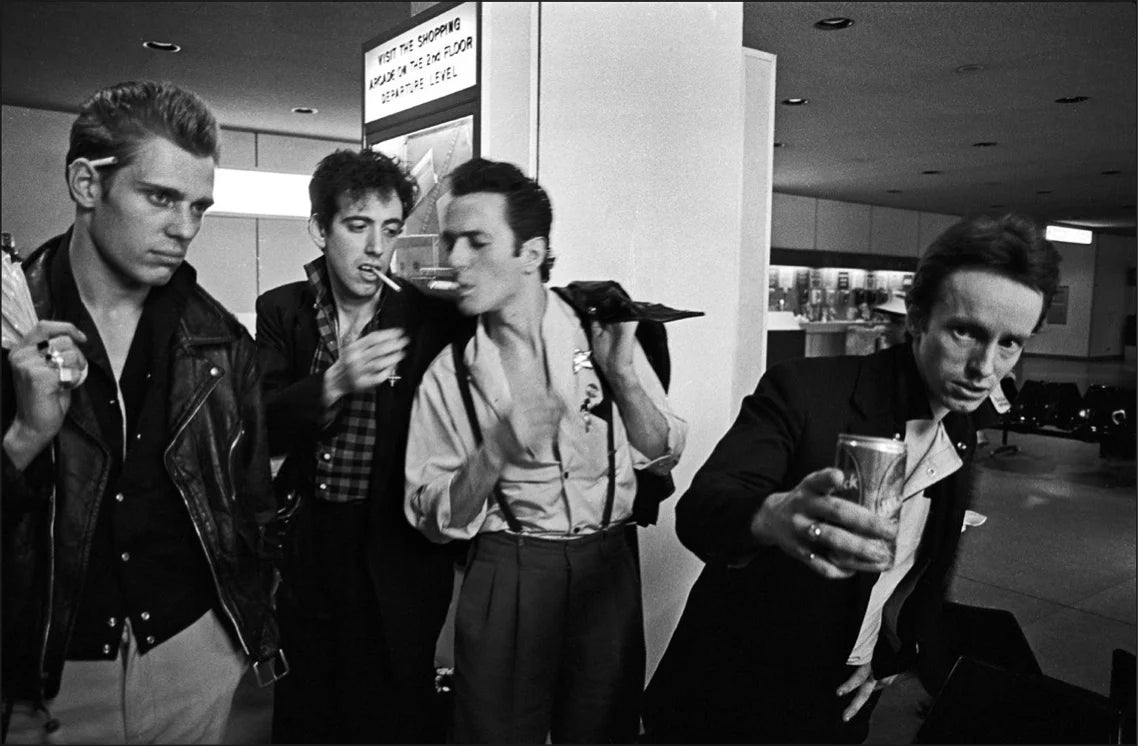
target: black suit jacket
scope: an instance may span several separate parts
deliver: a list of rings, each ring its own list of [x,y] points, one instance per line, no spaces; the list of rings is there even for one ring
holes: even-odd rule
[[[648,721],[652,714],[662,718],[685,717],[673,702],[747,700],[748,687],[779,686],[777,681],[755,671],[808,678],[813,670],[843,666],[855,642],[877,573],[857,573],[847,580],[827,580],[775,547],[756,548],[748,526],[766,496],[795,487],[805,475],[834,463],[837,434],[844,432],[881,437],[904,437],[906,420],[930,416],[929,403],[908,343],[864,357],[816,358],[785,361],[766,372],[755,392],[744,399],[739,417],[698,472],[677,506],[677,532],[682,542],[706,562],[650,687]],[[950,413],[943,422],[965,467],[925,490],[932,503],[914,567],[887,605],[885,613],[898,621],[881,633],[872,663],[878,678],[917,665],[926,686],[935,693],[952,663],[940,626],[940,611],[971,490],[971,457],[976,443],[970,416]],[[728,564],[750,557],[742,567]]]
[[[414,287],[401,281],[402,291],[386,297],[380,315],[380,328],[402,327],[410,340],[404,360],[398,365],[401,378],[394,386],[383,384],[377,389],[376,414],[378,429],[368,495],[371,539],[366,547],[368,567],[379,604],[381,630],[397,674],[408,671],[421,677],[423,661],[433,660],[434,647],[451,599],[455,547],[432,544],[408,523],[403,512],[405,447],[414,392],[426,368],[452,337],[473,322],[460,316],[452,304],[423,295]],[[271,455],[287,457],[276,478],[282,492],[294,492],[302,502],[313,499],[314,453],[322,421],[322,374],[309,373],[319,338],[316,322],[314,290],[306,280],[271,289],[257,299],[257,337]],[[286,541],[281,592],[294,608],[303,609],[315,596],[306,553],[302,504]]]

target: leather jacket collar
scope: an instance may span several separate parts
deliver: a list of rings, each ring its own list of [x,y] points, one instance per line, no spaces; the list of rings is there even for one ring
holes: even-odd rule
[[[34,293],[37,315],[42,319],[52,319],[56,317],[56,310],[53,306],[55,274],[59,261],[67,261],[66,253],[73,233],[73,227],[62,234],[47,241],[23,262],[23,267],[29,286],[53,291]],[[215,304],[188,303],[185,308],[175,334],[180,343],[189,346],[233,343],[237,338],[230,324],[226,323],[225,312]],[[196,271],[188,262],[184,262],[175,272],[168,287],[184,295],[190,296],[196,283]]]

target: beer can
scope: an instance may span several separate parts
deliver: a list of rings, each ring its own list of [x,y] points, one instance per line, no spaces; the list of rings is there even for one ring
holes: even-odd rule
[[[833,493],[843,498],[862,505],[895,525],[899,522],[903,497],[901,493],[906,473],[906,448],[903,441],[843,433],[838,436],[835,460],[835,466],[843,472],[843,484]],[[891,557],[895,558],[895,540],[887,543]]]

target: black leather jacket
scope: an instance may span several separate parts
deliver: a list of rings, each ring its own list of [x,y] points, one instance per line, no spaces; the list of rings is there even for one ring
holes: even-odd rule
[[[184,501],[209,564],[227,628],[256,667],[259,678],[271,680],[278,653],[276,626],[271,606],[276,508],[272,489],[255,345],[239,322],[196,284],[172,340],[168,420],[172,431],[164,453],[165,466]],[[42,701],[56,695],[90,553],[99,502],[108,480],[110,455],[101,438],[87,393],[82,386],[75,390],[64,424],[53,445],[21,472],[3,455],[2,669],[4,698]],[[53,319],[50,276],[53,256],[68,247],[69,233],[46,242],[23,265],[40,319]],[[3,358],[4,431],[11,424],[15,404],[7,353]]]

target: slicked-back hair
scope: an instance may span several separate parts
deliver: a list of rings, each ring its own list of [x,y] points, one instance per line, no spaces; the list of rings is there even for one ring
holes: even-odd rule
[[[364,198],[371,192],[376,192],[386,200],[395,195],[399,200],[402,207],[402,216],[405,221],[413,209],[419,191],[417,183],[398,160],[375,150],[365,149],[359,151],[340,149],[323,158],[319,163],[309,183],[309,193],[312,216],[326,232],[339,208],[339,199],[343,194],[353,203]]]
[[[212,158],[215,164],[220,160],[220,141],[217,121],[205,103],[195,94],[170,83],[149,81],[129,81],[115,84],[95,92],[82,104],[77,118],[72,125],[65,167],[80,156],[92,160],[114,156],[116,163],[102,170],[109,177],[115,170],[130,164],[144,142],[152,137],[161,137],[195,156]]]
[[[1043,228],[1026,216],[1010,213],[998,218],[983,215],[967,218],[951,226],[935,239],[921,258],[906,300],[911,314],[923,323],[939,299],[944,281],[952,272],[969,269],[990,271],[1038,291],[1043,295],[1042,311],[1034,330],[1041,326],[1058,286],[1060,254],[1045,237]]]
[[[539,236],[546,241],[546,254],[540,266],[540,276],[543,283],[548,281],[555,259],[549,244],[549,235],[552,219],[551,203],[545,190],[534,180],[528,177],[514,164],[475,158],[462,164],[450,174],[451,193],[455,197],[476,193],[494,193],[503,195],[506,202],[506,220],[514,234],[516,242],[515,249],[519,253],[523,242]]]

